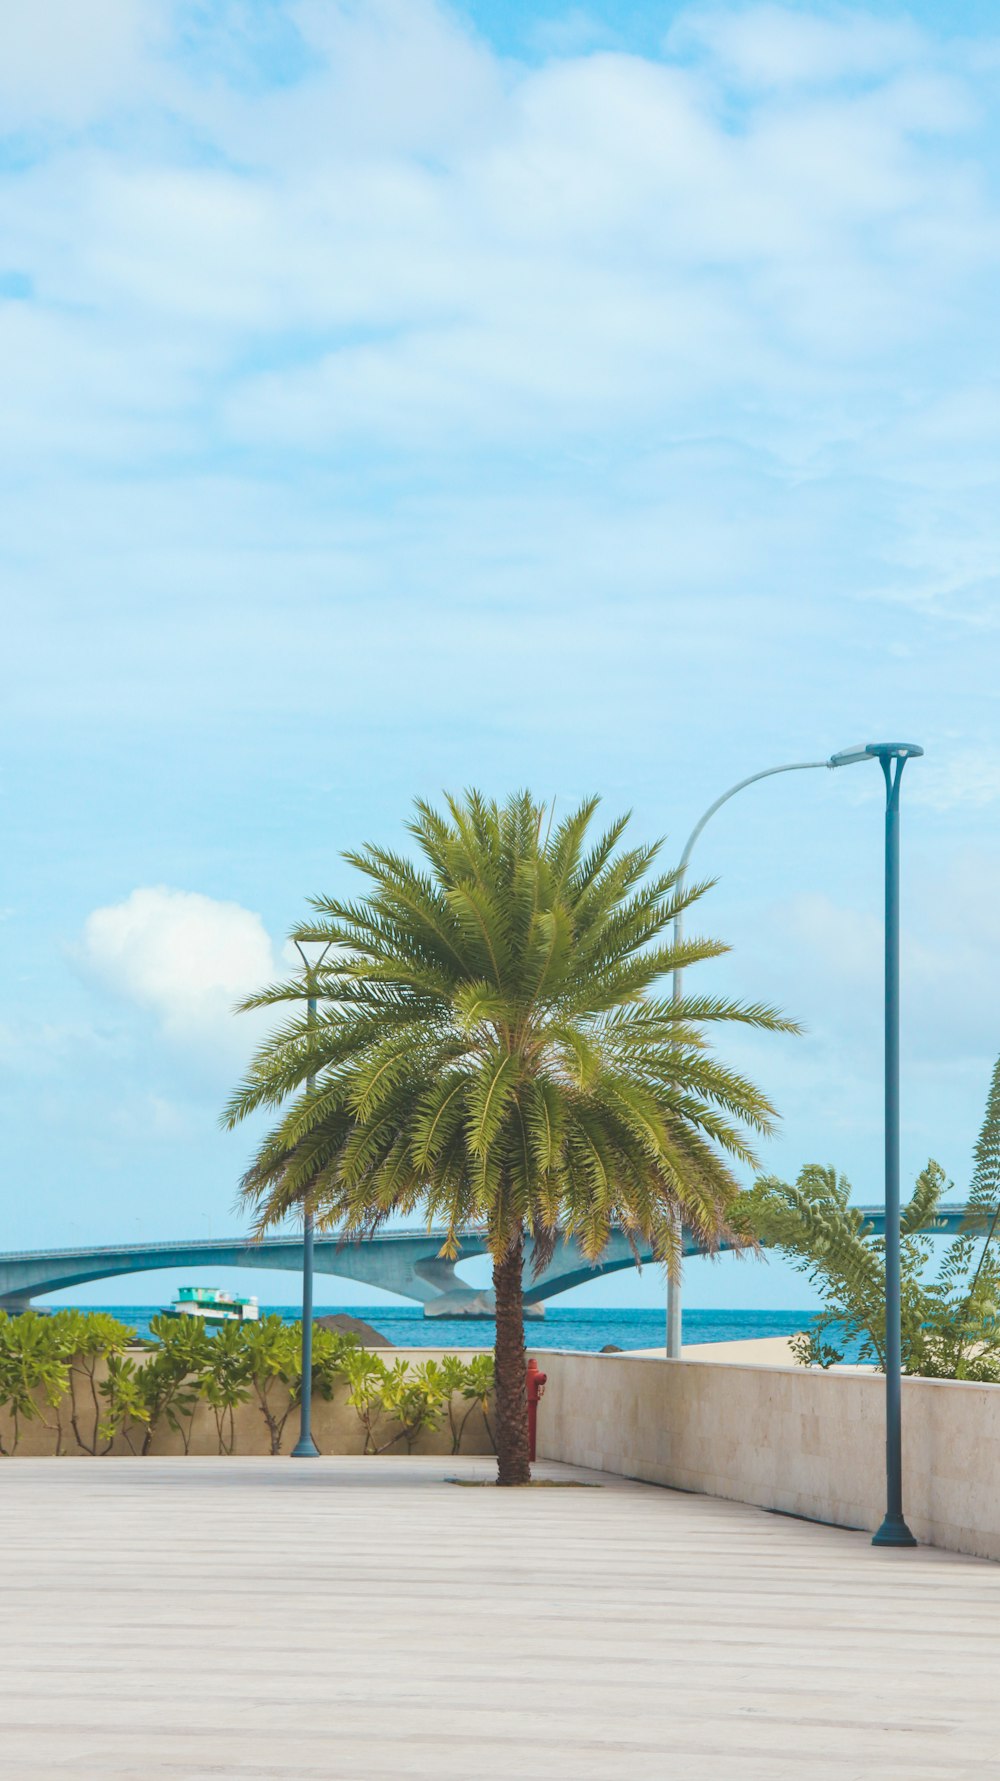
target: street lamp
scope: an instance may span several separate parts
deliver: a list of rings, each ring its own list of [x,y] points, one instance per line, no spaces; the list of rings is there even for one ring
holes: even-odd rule
[[[713,802],[703,814],[689,836],[680,861],[677,878],[678,893],[683,894],[688,863],[695,843],[711,817],[729,800],[746,787],[763,779],[785,773],[823,768],[834,768],[872,757],[870,753],[863,748],[846,750],[822,760],[787,764],[764,770],[739,781]],[[679,1220],[676,1227],[678,1242],[678,1257],[673,1271],[668,1274],[666,1320],[666,1357],[679,1359],[682,1351],[681,1224]],[[672,998],[675,1005],[681,1001],[683,972],[680,966],[672,972]],[[679,912],[674,919],[673,930],[675,947],[682,941],[682,917]]]
[[[900,781],[906,760],[923,755],[922,746],[903,743],[876,743],[845,751],[831,760],[835,766],[866,758],[879,759],[886,784],[885,832],[884,1009],[884,1101],[886,1310],[885,1335],[886,1399],[886,1515],[872,1542],[877,1546],[911,1547],[917,1544],[904,1519],[902,1504],[900,1225],[899,1104],[899,825]]]
[[[311,1433],[312,1387],[314,1244],[313,1212],[304,1205],[303,1226],[302,1316],[300,1424],[299,1438],[290,1457],[319,1457],[319,1452]],[[310,959],[297,938],[294,943],[303,963],[307,996],[307,1024],[311,1026],[316,1018],[315,974],[323,964],[331,943],[327,943],[317,957]],[[315,1079],[311,1073],[307,1079],[307,1092],[311,1094]]]
[[[877,758],[881,765],[886,787],[884,877],[884,1110],[886,1290],[886,1515],[871,1543],[882,1546],[911,1547],[917,1544],[904,1519],[902,1507],[900,1227],[899,1112],[899,825],[900,781],[906,760],[923,755],[922,746],[906,743],[871,743],[837,751],[826,760],[775,767],[739,781],[710,806],[693,829],[683,853],[678,874],[678,889],[682,892],[692,847],[711,816],[739,791],[758,780],[780,773],[822,767],[837,768]],[[681,1303],[679,1262],[675,1276],[668,1276],[666,1353],[669,1359],[681,1357]],[[673,972],[673,1001],[681,1001],[681,968]],[[680,913],[673,924],[676,945],[683,935]]]

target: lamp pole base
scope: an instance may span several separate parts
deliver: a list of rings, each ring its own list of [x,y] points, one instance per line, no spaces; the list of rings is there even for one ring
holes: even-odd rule
[[[872,1545],[879,1547],[913,1548],[917,1546],[917,1542],[901,1515],[887,1515],[878,1531],[872,1537]]]
[[[290,1456],[296,1458],[320,1457],[319,1451],[310,1434],[299,1439]]]

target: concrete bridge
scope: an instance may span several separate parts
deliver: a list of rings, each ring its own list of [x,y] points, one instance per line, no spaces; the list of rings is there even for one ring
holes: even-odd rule
[[[245,1238],[0,1253],[0,1310],[22,1311],[34,1297],[97,1280],[168,1268],[182,1271],[212,1267],[302,1271],[302,1238],[297,1236],[273,1236],[256,1242]],[[493,1317],[495,1309],[492,1292],[472,1288],[455,1273],[456,1263],[439,1256],[444,1230],[388,1232],[366,1240],[318,1234],[315,1239],[315,1271],[375,1286],[423,1304],[425,1317]],[[544,1301],[580,1284],[636,1265],[624,1233],[616,1230],[600,1263],[588,1263],[575,1242],[562,1243],[537,1280],[531,1276],[530,1247],[525,1270],[526,1315],[542,1317]],[[944,1208],[932,1228],[942,1232],[956,1232],[966,1212],[962,1205]],[[488,1253],[483,1237],[470,1232],[463,1237],[460,1261]],[[881,1207],[860,1208],[879,1232],[885,1227]],[[684,1231],[684,1253],[690,1255],[702,1252],[692,1234]],[[645,1262],[652,1259],[648,1249],[640,1255]]]

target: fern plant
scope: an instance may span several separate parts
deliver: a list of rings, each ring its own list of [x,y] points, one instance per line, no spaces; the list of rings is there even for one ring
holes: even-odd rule
[[[1000,1247],[996,1241],[1000,1227],[1000,1058],[992,1074],[982,1126],[975,1148],[963,1228],[945,1251],[936,1279],[927,1288],[926,1316],[914,1346],[912,1370],[928,1376],[1000,1381]]]
[[[903,1366],[906,1373],[991,1382],[1000,1380],[1000,1227],[1000,1059],[994,1068],[983,1121],[976,1147],[962,1228],[940,1257],[935,1276],[928,1277],[940,1204],[953,1186],[938,1163],[929,1160],[901,1217],[901,1325]],[[793,1349],[801,1363],[826,1367],[841,1363],[847,1355],[885,1370],[885,1241],[850,1201],[850,1183],[832,1169],[808,1164],[792,1185],[769,1176],[758,1180],[745,1208],[752,1228],[764,1243],[777,1248],[822,1292],[823,1308],[811,1330],[793,1339]]]

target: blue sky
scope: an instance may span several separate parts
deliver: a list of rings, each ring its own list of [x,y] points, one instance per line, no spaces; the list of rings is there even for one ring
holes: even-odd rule
[[[524,783],[565,805],[593,789],[677,851],[702,807],[744,772],[883,735],[925,744],[905,783],[904,1167],[911,1174],[933,1153],[962,1186],[999,1037],[996,959],[1000,939],[997,297],[1000,37],[991,8],[863,8],[370,4],[39,0],[0,18],[0,435],[4,595],[0,1079],[5,1135],[2,1247],[227,1232],[250,1137],[221,1134],[216,1115],[254,1037],[231,1002],[280,966],[283,938],[310,893],[347,884],[339,850],[368,837],[398,843],[410,798],[475,782],[496,793]],[[783,1111],[767,1168],[834,1161],[873,1199],[880,1170],[880,795],[876,768],[780,778],[748,792],[705,831],[696,864],[718,880],[702,922],[733,945],[705,986],[778,1001],[806,1024],[805,1037],[734,1045]],[[780,1267],[694,1269],[691,1302],[801,1304],[805,1289]],[[662,1285],[652,1272],[588,1291],[589,1298],[654,1304]]]

